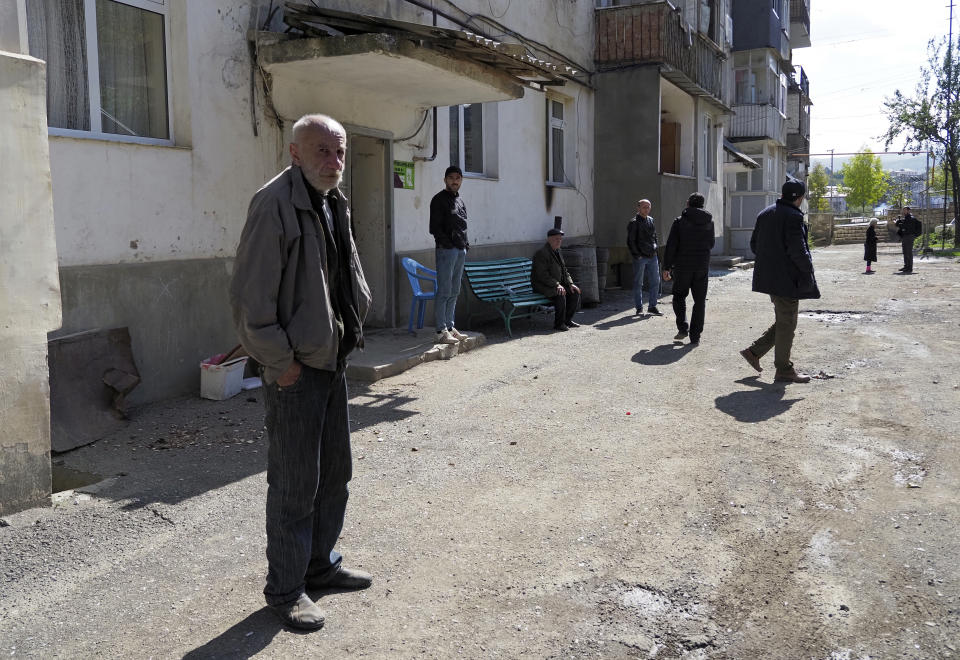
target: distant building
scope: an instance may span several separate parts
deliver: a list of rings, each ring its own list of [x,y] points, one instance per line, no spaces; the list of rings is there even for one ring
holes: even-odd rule
[[[826,193],[826,198],[830,204],[830,207],[833,213],[838,214],[843,214],[847,212],[847,194],[844,192],[839,192],[839,186],[827,186]]]

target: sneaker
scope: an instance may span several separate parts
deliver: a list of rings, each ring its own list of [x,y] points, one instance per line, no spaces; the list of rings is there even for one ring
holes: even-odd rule
[[[324,625],[324,616],[322,610],[305,594],[301,594],[298,599],[290,602],[271,606],[270,609],[286,624],[291,627],[303,630],[317,630]]]
[[[572,320],[566,322],[566,326],[571,329],[581,327],[581,324],[578,323]]]
[[[642,315],[642,308],[638,307],[635,311],[635,315],[638,316]]]
[[[455,328],[449,328],[449,332],[452,336],[458,340],[463,340],[468,338],[468,335],[462,333]]]
[[[664,315],[654,306],[650,306],[652,307],[648,307],[648,314],[655,316],[660,316]]]
[[[742,357],[759,373],[763,370],[760,364],[759,357],[754,354],[749,348],[747,348],[739,352]]]
[[[788,371],[777,371],[774,380],[780,382],[807,383],[812,379],[809,375],[798,373],[793,368]]]
[[[553,328],[557,331],[567,331],[570,329],[565,325],[559,325],[561,326],[556,326]]]
[[[681,341],[687,337],[689,334],[685,331],[680,330],[674,337],[674,341]]]
[[[444,330],[437,332],[435,336],[435,344],[458,344],[459,340],[452,335],[448,330],[444,329]]]
[[[699,345],[700,341],[700,337],[691,337],[689,342],[691,346],[695,346]]]

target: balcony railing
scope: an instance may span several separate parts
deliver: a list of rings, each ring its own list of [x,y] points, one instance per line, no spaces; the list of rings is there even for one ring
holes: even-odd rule
[[[733,109],[735,114],[732,118],[728,135],[734,138],[771,139],[783,145],[786,143],[786,122],[783,116],[776,107],[765,104],[747,104],[743,105],[735,105]]]
[[[791,44],[795,47],[808,47],[811,45],[810,38],[810,21],[809,0],[790,0]]]
[[[787,138],[787,150],[790,157],[796,160],[803,160],[809,163],[809,156],[803,157],[792,156],[792,154],[810,154],[810,141],[809,137],[798,133],[788,133]]]
[[[805,96],[809,99],[809,80],[803,68],[799,66],[795,66],[791,75],[791,86],[799,90]]]
[[[665,0],[657,0],[646,4],[596,9],[597,40],[595,60],[601,70],[627,65],[655,63],[665,65],[663,75],[689,93],[710,96],[721,103],[725,101],[723,83],[725,54],[710,40],[695,30],[688,30],[679,13]]]

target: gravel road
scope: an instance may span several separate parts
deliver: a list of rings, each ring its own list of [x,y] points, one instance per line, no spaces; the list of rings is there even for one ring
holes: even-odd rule
[[[317,593],[328,620],[321,632],[289,632],[263,607],[265,458],[261,395],[255,391],[221,403],[184,398],[138,409],[125,431],[60,457],[65,466],[110,477],[90,490],[59,495],[56,506],[9,515],[0,529],[0,655],[11,657],[114,658],[793,658],[856,660],[871,658],[960,658],[960,453],[956,448],[960,397],[960,262],[917,260],[915,275],[895,275],[898,245],[881,245],[879,273],[864,277],[860,246],[836,246],[813,253],[823,299],[803,302],[793,357],[799,369],[831,376],[803,385],[773,384],[772,354],[758,377],[737,353],[773,321],[770,299],[750,292],[750,271],[724,271],[711,278],[706,326],[700,347],[676,344],[669,296],[661,304],[664,318],[635,318],[630,292],[611,292],[604,303],[577,316],[584,327],[555,335],[546,317],[520,323],[511,341],[495,325],[485,326],[489,345],[447,361],[432,362],[371,385],[351,386],[354,476],[341,547],[348,564],[375,573],[374,587],[359,593]]]

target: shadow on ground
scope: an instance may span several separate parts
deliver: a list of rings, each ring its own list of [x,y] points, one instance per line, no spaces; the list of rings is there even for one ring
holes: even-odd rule
[[[734,382],[756,389],[740,391],[715,398],[716,408],[742,422],[751,423],[765,421],[784,413],[788,411],[794,404],[803,398],[785,399],[785,385],[781,383],[765,383],[760,381],[758,376],[750,376]]]
[[[144,407],[131,412],[129,423],[123,428],[90,445],[58,455],[56,460],[68,468],[94,474],[108,480],[92,487],[99,497],[124,501],[123,509],[128,511],[147,508],[163,520],[171,515],[154,504],[173,505],[265,471],[268,445],[264,424],[263,394],[258,390],[251,390],[225,401],[209,401],[190,396]],[[418,414],[410,388],[394,387],[387,388],[349,382],[351,432],[383,423],[403,420]]]
[[[190,651],[183,656],[184,660],[207,660],[215,658],[232,659],[247,659],[255,656],[268,647],[283,626],[269,608],[265,607],[250,615],[205,644]]]
[[[635,363],[651,366],[673,364],[689,353],[695,346],[689,343],[685,344],[679,344],[671,343],[657,346],[652,349],[643,349],[637,352],[631,359]]]

